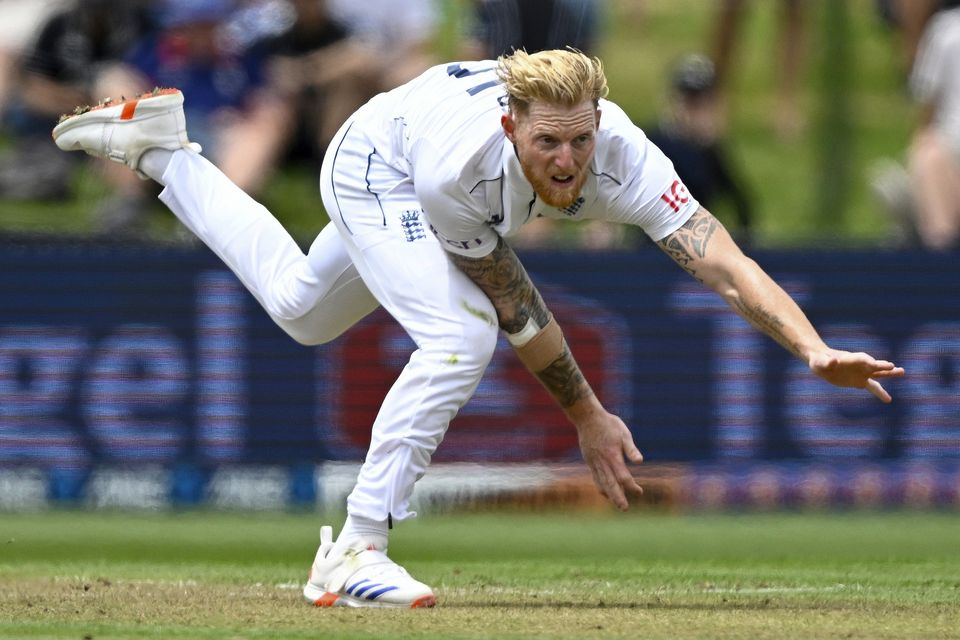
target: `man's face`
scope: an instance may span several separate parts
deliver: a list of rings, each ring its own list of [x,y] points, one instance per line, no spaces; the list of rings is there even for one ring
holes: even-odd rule
[[[532,103],[526,113],[507,113],[502,118],[502,124],[506,137],[514,144],[523,173],[541,199],[550,206],[563,209],[575,203],[586,180],[595,147],[597,129],[599,125],[600,113],[591,101],[585,101],[572,107],[539,102]]]

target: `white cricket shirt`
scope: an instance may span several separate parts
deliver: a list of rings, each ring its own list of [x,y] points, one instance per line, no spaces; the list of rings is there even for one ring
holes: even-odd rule
[[[956,154],[960,157],[960,8],[938,11],[930,20],[919,45],[916,60],[911,73],[910,84],[914,98],[919,102],[935,105],[934,123],[949,140]]]
[[[511,143],[506,139],[500,123],[506,102],[505,91],[496,78],[494,61],[477,61],[438,65],[406,85],[376,97],[357,112],[354,126],[365,133],[385,162],[412,178],[414,187],[431,228],[449,251],[471,257],[484,257],[496,247],[498,236],[509,237],[536,216],[576,220],[593,219],[637,225],[656,242],[676,230],[697,210],[698,203],[686,190],[670,162],[614,102],[600,101],[602,115],[590,172],[577,202],[563,210],[543,204],[523,174]]]

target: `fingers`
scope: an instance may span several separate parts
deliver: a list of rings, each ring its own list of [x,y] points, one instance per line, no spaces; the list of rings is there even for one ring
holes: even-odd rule
[[[893,368],[872,372],[871,377],[889,378],[902,377],[905,373],[905,369],[902,367],[893,367]]]
[[[875,396],[884,403],[890,403],[893,399],[890,395],[882,386],[879,382],[871,378],[867,380],[866,388]]]
[[[625,464],[621,463],[619,469],[611,469],[604,465],[599,465],[592,467],[594,480],[602,495],[608,499],[621,511],[627,511],[629,507],[629,501],[628,496],[637,497],[643,495],[643,489],[629,471]]]
[[[623,489],[612,474],[603,466],[597,465],[592,468],[594,479],[602,495],[612,502],[617,509],[621,511],[628,511],[629,504]]]
[[[633,442],[631,437],[628,433],[624,439],[624,453],[629,461],[635,464],[639,464],[643,462],[643,458],[642,454]]]

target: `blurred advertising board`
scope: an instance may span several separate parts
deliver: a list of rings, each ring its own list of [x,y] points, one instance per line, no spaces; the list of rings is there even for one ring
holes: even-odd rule
[[[308,501],[316,497],[314,467],[327,461],[361,461],[380,401],[414,346],[388,314],[378,310],[331,344],[310,348],[297,345],[277,328],[231,274],[207,250],[84,244],[8,243],[0,251],[0,486],[18,476],[40,479],[47,496],[71,500],[83,494],[105,468],[140,479],[156,473],[165,496],[145,487],[143,500],[200,501],[223,469],[286,468],[277,493]],[[698,501],[709,504],[716,469],[754,470],[740,485],[733,470],[723,496],[762,496],[765,486],[803,485],[805,470],[839,464],[869,492],[878,468],[915,483],[912,465],[931,465],[950,482],[960,461],[960,275],[956,256],[862,250],[758,252],[753,257],[796,298],[832,346],[869,352],[907,367],[907,377],[886,384],[896,401],[886,406],[865,392],[836,389],[811,376],[804,365],[743,321],[650,245],[635,251],[607,253],[527,252],[522,256],[600,398],[629,424],[648,462],[683,463],[700,470],[686,488]],[[504,339],[476,394],[454,421],[435,459],[441,463],[564,463],[578,460],[576,436],[538,383],[522,368]],[[879,479],[884,496],[903,493],[886,475]]]

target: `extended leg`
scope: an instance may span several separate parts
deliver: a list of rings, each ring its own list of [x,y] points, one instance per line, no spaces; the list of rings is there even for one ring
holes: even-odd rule
[[[79,114],[65,118],[52,132],[57,145],[63,150],[78,150],[127,165],[143,177],[151,177],[166,186],[161,198],[183,223],[220,257],[281,327],[301,343],[317,344],[331,340],[378,305],[360,279],[333,226],[320,233],[307,257],[273,215],[229,180],[219,169],[198,154],[200,148],[187,138],[182,94],[174,89],[155,91],[127,101],[77,109]]]
[[[166,187],[159,197],[180,220],[225,262],[260,303],[275,322],[296,340],[304,344],[319,344],[330,341],[377,307],[377,303],[360,278],[335,227],[327,225],[315,240],[307,257],[282,225],[262,206],[237,187],[217,168],[201,156],[179,150],[174,155],[162,179]]]

